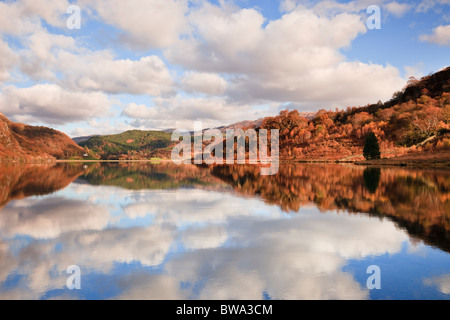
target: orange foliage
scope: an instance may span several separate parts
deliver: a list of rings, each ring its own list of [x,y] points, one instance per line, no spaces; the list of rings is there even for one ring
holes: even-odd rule
[[[388,158],[403,154],[408,151],[417,152],[423,151],[417,145],[428,138],[439,134],[442,138],[450,129],[450,93],[445,93],[434,98],[423,95],[415,101],[411,100],[394,106],[379,104],[372,108],[349,108],[345,111],[330,111],[320,110],[312,120],[300,116],[298,112],[286,110],[281,112],[279,116],[264,119],[260,128],[267,129],[280,129],[280,157],[285,160],[357,160],[362,159],[362,150],[365,137],[371,132],[375,133],[380,142],[382,157]],[[427,146],[435,150],[437,145]],[[444,146],[441,142],[439,149]]]

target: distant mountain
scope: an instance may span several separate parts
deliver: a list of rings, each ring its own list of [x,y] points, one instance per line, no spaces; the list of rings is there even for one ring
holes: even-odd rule
[[[261,124],[263,119],[258,119],[260,120],[253,120],[255,121],[249,120],[241,121],[230,125],[226,125],[218,127],[211,129],[217,129],[221,131],[222,133],[226,133],[226,130],[233,129],[235,130],[240,129],[245,129],[254,128],[252,129],[258,128]],[[166,129],[168,130],[163,130],[163,132],[170,133],[171,133],[177,129]],[[208,129],[204,129],[204,131],[208,130],[209,128]],[[192,135],[195,132],[191,132]]]
[[[236,130],[241,129],[245,130],[250,129],[256,129],[260,128],[264,120],[264,118],[260,118],[260,119],[252,121],[253,120],[246,120],[235,123],[230,125],[213,128],[219,130],[223,133],[226,133],[227,130]],[[300,112],[299,115],[306,118],[311,120],[314,119],[317,113],[315,112]]]
[[[243,121],[232,124],[227,126],[223,126],[215,128],[216,129],[220,130],[222,133],[226,133],[227,130],[250,129],[255,129],[260,127],[263,120],[264,119],[257,119],[259,120],[251,121]]]
[[[91,136],[77,137],[71,139],[76,143],[79,144],[83,142],[87,141],[92,138],[100,135],[89,135]]]
[[[0,161],[20,161],[24,162],[37,161],[51,161],[56,159],[83,158],[85,151],[66,135],[58,131],[45,127],[30,126],[23,124],[11,122],[6,116],[0,113]]]
[[[142,160],[156,158],[167,159],[171,157],[171,152],[176,143],[171,141],[172,132],[176,129],[170,129],[162,131],[148,131],[134,130],[125,132],[120,134],[100,136],[101,135],[74,138],[73,140],[86,149],[90,155],[94,155],[103,160]],[[247,129],[251,128],[256,129],[260,127],[263,119],[253,121],[243,121],[233,124],[216,128],[224,133],[229,129]]]
[[[171,133],[159,131],[150,131],[132,130],[120,134],[103,136],[95,136],[85,141],[80,143],[80,146],[85,148],[89,154],[96,154],[101,160],[139,160],[155,158],[169,158],[173,147],[175,143],[171,141]]]

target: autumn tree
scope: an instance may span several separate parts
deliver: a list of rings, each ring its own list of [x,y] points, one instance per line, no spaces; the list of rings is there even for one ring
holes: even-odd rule
[[[378,139],[375,134],[372,132],[367,135],[365,142],[363,153],[366,160],[371,160],[380,159],[381,157],[380,147],[379,144]]]
[[[422,110],[416,113],[413,119],[412,124],[418,132],[423,138],[427,138],[432,136],[436,134],[439,130],[441,121],[444,120],[443,109],[432,106],[427,106]]]

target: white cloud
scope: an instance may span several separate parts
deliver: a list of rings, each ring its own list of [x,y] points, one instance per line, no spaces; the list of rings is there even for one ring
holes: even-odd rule
[[[408,4],[404,3],[399,3],[395,1],[394,1],[385,5],[385,7],[389,13],[390,13],[396,16],[397,17],[401,17],[408,11],[412,8],[412,6]]]
[[[422,0],[417,6],[416,11],[425,13],[432,9],[435,9],[436,11],[440,10],[438,8],[439,5],[450,5],[450,0]]]
[[[70,64],[64,64],[60,57],[70,51],[75,52],[77,48],[75,40],[71,37],[60,35],[51,34],[43,30],[39,30],[27,37],[22,38],[22,43],[25,47],[25,49],[20,50],[20,68],[23,73],[38,81],[50,81],[54,82],[58,80],[56,73],[59,72],[63,72],[70,68]]]
[[[66,15],[67,8],[70,6],[70,2],[66,0],[40,0],[39,2],[32,0],[23,0],[18,2],[22,7],[22,14],[26,17],[39,17],[44,20],[49,24],[56,27],[62,28],[66,28],[66,22],[68,15]]]
[[[439,290],[441,293],[445,294],[450,295],[450,274],[446,274],[441,276],[429,279],[424,279],[424,284],[430,286],[436,286]]]
[[[163,48],[169,46],[178,38],[180,34],[186,31],[185,15],[188,9],[188,4],[187,0],[130,0],[126,1],[118,0],[84,0],[79,1],[80,5],[94,8],[101,20],[123,32],[119,38],[119,42],[144,48]]]
[[[189,93],[205,93],[211,95],[221,95],[225,93],[227,87],[227,83],[225,79],[216,74],[210,73],[197,73],[189,72],[183,77],[182,81],[182,85],[185,91]]]
[[[51,124],[62,124],[80,121],[107,114],[110,108],[111,103],[107,96],[100,92],[77,92],[67,90],[57,85],[51,84],[41,84],[26,88],[19,88],[12,86],[8,86],[3,89],[0,95],[0,111],[14,121],[35,123],[44,122]]]
[[[92,1],[82,0],[77,3],[82,9],[82,19],[110,25],[116,28],[120,35],[116,42],[105,41],[112,46],[105,50],[93,49],[92,40],[102,36],[97,33],[86,36],[77,32],[53,33],[43,26],[43,21],[56,28],[65,28],[67,0],[45,1],[44,5],[28,0],[8,3],[0,3],[0,32],[17,37],[17,49],[12,50],[9,43],[0,41],[0,83],[10,80],[19,70],[25,81],[46,83],[73,97],[92,95],[93,100],[79,110],[87,116],[81,116],[37,103],[27,103],[24,94],[35,90],[32,83],[29,90],[5,88],[0,97],[0,102],[12,102],[11,115],[17,111],[16,119],[53,124],[72,123],[103,115],[97,102],[107,99],[107,95],[128,94],[127,100],[134,95],[148,95],[155,98],[150,102],[152,107],[129,105],[122,114],[133,119],[132,124],[125,123],[116,127],[165,128],[191,125],[192,120],[205,120],[205,126],[221,125],[242,120],[251,120],[277,113],[280,105],[289,102],[306,110],[362,105],[391,98],[393,92],[405,86],[396,68],[386,65],[347,61],[342,49],[350,47],[353,41],[366,32],[364,9],[370,4],[385,5],[394,14],[406,13],[407,5],[398,2],[359,0],[343,4],[336,1],[284,1],[281,6],[285,13],[279,18],[270,21],[260,12],[254,9],[244,9],[222,2],[219,7],[202,0],[189,5],[188,0],[112,1],[98,0]],[[143,56],[116,55],[115,49],[122,49],[128,45],[145,49],[162,49],[163,58],[160,51],[152,51]],[[20,92],[20,97],[11,97],[11,91]],[[59,109],[71,109],[72,103]],[[17,104],[28,110],[17,109]],[[90,130],[79,128],[79,133]]]
[[[144,57],[137,61],[128,60],[118,60],[100,59],[87,62],[81,67],[83,72],[76,74],[75,85],[81,88],[91,90],[96,90],[111,93],[145,94],[153,96],[157,96],[166,94],[172,91],[173,82],[170,74],[165,64],[159,57],[153,56]]]
[[[43,20],[47,23],[52,26],[61,28],[66,26],[66,20],[67,18],[66,11],[70,3],[66,0],[43,0],[39,1],[29,0],[20,0],[22,1],[6,2],[0,2],[0,32],[18,36],[29,34],[42,29],[41,20]]]
[[[420,40],[438,44],[444,46],[450,46],[450,25],[441,25],[433,30],[433,33],[430,35],[424,35],[420,36]]]
[[[17,61],[17,57],[8,44],[0,38],[0,84],[5,81],[10,80],[11,76],[10,72],[14,65]]]
[[[77,37],[76,32],[68,35],[52,33],[42,26],[41,19],[53,26],[65,28],[66,11],[68,4],[65,0],[39,2],[24,0],[11,3],[0,3],[0,16],[5,15],[0,21],[0,32],[14,36],[17,40],[15,58],[7,44],[0,40],[0,81],[9,80],[10,76],[8,71],[16,68],[34,81],[49,82],[58,85],[67,90],[95,90],[113,94],[120,93],[134,94],[165,95],[171,93],[174,86],[170,72],[164,62],[157,56],[144,56],[135,60],[129,59],[117,59],[112,49],[94,51],[87,48],[86,37]],[[85,15],[81,18],[88,19],[88,6],[81,8]],[[161,36],[161,27],[152,31]],[[136,3],[131,8],[138,11],[140,6]],[[123,7],[124,3],[120,0],[116,7]],[[140,29],[144,32],[149,33],[148,29]],[[99,6],[107,6],[103,3]],[[155,0],[154,5],[158,5]]]
[[[316,14],[322,16],[326,16],[331,17],[343,13],[358,14],[362,14],[366,16],[367,8],[372,5],[384,6],[383,5],[390,0],[355,0],[346,2],[342,2],[334,0],[319,1],[305,0],[285,0],[280,3],[280,8],[282,12],[289,12],[297,10],[308,9],[312,10]]]
[[[156,96],[167,94],[173,90],[173,84],[172,77],[165,63],[158,56],[145,56],[138,60],[122,59],[115,59],[113,54],[110,50],[98,51],[91,51],[79,45],[74,38],[62,35],[54,35],[43,31],[39,31],[22,40],[25,49],[21,50],[21,71],[38,81],[51,81],[64,87],[79,90],[92,90],[115,94],[119,93],[138,94],[146,94]]]
[[[134,130],[137,128],[130,125],[121,120],[108,121],[103,118],[95,119],[88,120],[84,123],[79,123],[80,126],[74,129],[70,133],[66,133],[71,137],[78,137],[96,135],[104,135],[119,134],[129,130]],[[142,127],[137,129],[148,130],[151,128],[146,128]]]
[[[425,67],[423,63],[422,62],[412,66],[405,66],[404,68],[405,74],[405,78],[416,77],[414,78],[419,79],[424,76],[424,75],[423,71]]]
[[[269,108],[262,110],[255,108],[250,104],[242,104],[238,102],[229,102],[226,97],[185,97],[178,95],[179,96],[167,98],[153,98],[154,106],[150,107],[145,105],[129,104],[122,113],[133,120],[130,124],[136,127],[159,128],[170,129],[174,128],[192,130],[195,121],[202,121],[204,128],[210,128],[245,120],[255,120],[278,112],[277,107]]]
[[[199,10],[194,12],[189,16],[189,20],[196,28],[198,32],[207,43],[212,50],[221,54],[226,57],[232,58],[241,53],[247,52],[256,49],[259,43],[263,38],[263,32],[261,27],[265,19],[260,13],[253,9],[243,9],[236,11],[230,11],[225,8],[221,8],[207,3]]]
[[[230,74],[227,94],[231,99],[243,104],[282,103],[288,101],[311,104],[315,107],[326,105],[331,108],[336,106],[361,105],[390,98],[393,92],[405,84],[395,67],[357,62],[347,62],[340,49],[348,47],[357,36],[366,32],[365,23],[358,14],[342,13],[332,17],[320,16],[310,10],[299,8],[287,13],[277,20],[271,21],[263,28],[262,24],[264,20],[259,13],[247,10],[231,11],[211,5],[206,5],[191,15],[189,20],[197,29],[201,40],[193,37],[181,40],[164,52],[170,62],[180,64],[189,69],[201,72]],[[243,29],[250,30],[243,35]]]

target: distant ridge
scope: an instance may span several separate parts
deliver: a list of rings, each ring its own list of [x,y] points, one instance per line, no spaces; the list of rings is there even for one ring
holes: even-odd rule
[[[79,144],[83,142],[87,141],[92,138],[95,137],[100,136],[98,135],[89,135],[91,136],[76,137],[71,139],[76,143]]]
[[[80,142],[80,146],[86,148],[86,152],[97,155],[100,160],[142,160],[154,158],[170,158],[171,151],[175,143],[171,141],[171,133],[160,131],[131,130],[119,134],[100,136],[94,136],[87,140]]]

